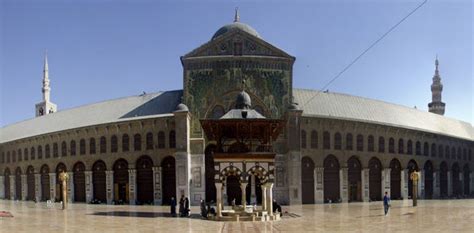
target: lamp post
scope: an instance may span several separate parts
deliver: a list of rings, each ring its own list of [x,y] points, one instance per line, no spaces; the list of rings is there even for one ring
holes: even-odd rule
[[[61,172],[59,177],[61,182],[62,182],[62,186],[63,202],[62,209],[64,210],[66,209],[67,197],[67,183],[69,179],[69,175],[64,171],[62,172]]]
[[[412,198],[414,208],[416,205],[417,207],[417,197],[418,189],[417,191],[419,176],[420,178],[420,173],[416,171],[415,171],[410,174],[410,178],[413,182],[412,181],[413,186],[412,190]]]

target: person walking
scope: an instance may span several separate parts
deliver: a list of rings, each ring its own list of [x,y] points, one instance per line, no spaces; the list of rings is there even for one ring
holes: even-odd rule
[[[176,217],[176,203],[177,205],[175,198],[173,197],[171,197],[171,204],[170,209],[171,215],[172,217]]]
[[[182,195],[179,202],[179,213],[180,217],[184,217],[185,212],[184,209],[185,200],[184,199],[184,195]]]
[[[390,204],[390,199],[387,192],[386,191],[383,199],[384,211],[384,212],[386,216],[389,210]]]

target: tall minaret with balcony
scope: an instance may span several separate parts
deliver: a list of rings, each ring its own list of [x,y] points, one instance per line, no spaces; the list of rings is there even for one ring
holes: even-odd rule
[[[439,66],[439,62],[437,57],[436,56],[435,65],[435,73],[433,77],[433,82],[431,86],[432,98],[432,102],[428,104],[429,110],[429,112],[441,115],[444,115],[445,111],[445,105],[446,104],[441,101],[442,95],[443,85],[442,85],[438,67]]]
[[[42,91],[43,101],[37,104],[36,103],[35,109],[36,109],[35,113],[36,117],[56,112],[57,111],[57,107],[55,103],[50,102],[50,85],[48,65],[47,54],[45,54],[44,61],[43,75],[42,86]]]

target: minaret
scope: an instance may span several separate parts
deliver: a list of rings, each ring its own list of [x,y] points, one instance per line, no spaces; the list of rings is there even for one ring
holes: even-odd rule
[[[57,107],[54,103],[50,102],[50,88],[49,71],[47,55],[45,52],[44,63],[43,72],[42,89],[43,101],[37,104],[36,105],[36,109],[35,114],[37,117],[51,113],[53,113],[57,111]]]
[[[434,114],[444,115],[445,111],[445,104],[441,100],[443,87],[439,73],[439,69],[438,68],[439,64],[438,57],[436,57],[435,64],[435,73],[433,77],[433,82],[431,86],[432,98],[432,102],[428,104],[429,110],[429,112],[436,113]]]

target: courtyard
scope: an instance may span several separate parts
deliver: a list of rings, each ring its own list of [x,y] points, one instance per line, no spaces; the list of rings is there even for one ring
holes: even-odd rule
[[[282,220],[274,222],[217,222],[199,219],[199,207],[192,206],[190,218],[169,218],[169,207],[163,206],[129,206],[70,204],[67,210],[61,210],[59,204],[49,207],[44,203],[9,201],[0,200],[0,211],[9,211],[14,217],[0,217],[0,226],[1,232],[204,232],[208,233],[215,232],[433,232],[473,232],[474,222],[474,200],[420,200],[417,207],[411,207],[411,200],[401,201],[392,201],[392,207],[388,215],[384,217],[382,202],[339,204],[283,206],[283,212],[288,212],[283,215]]]

